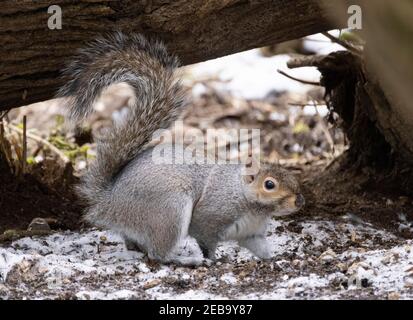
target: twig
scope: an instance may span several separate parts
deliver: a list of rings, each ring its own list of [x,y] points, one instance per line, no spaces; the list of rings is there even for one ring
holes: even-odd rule
[[[29,138],[39,143],[40,143],[48,148],[57,155],[59,156],[59,157],[63,162],[65,164],[70,162],[67,156],[51,143],[44,139],[39,136],[35,135],[31,133],[27,133],[27,138]],[[20,134],[23,134],[23,130],[11,124],[8,124],[8,127],[12,130]]]
[[[316,82],[304,80],[296,78],[290,75],[279,69],[277,69],[278,72],[286,77],[299,82],[309,85],[320,86],[320,82]]]
[[[6,115],[7,117],[7,113],[8,114],[10,110],[3,110],[5,111],[0,111],[0,120],[1,122]]]
[[[345,40],[343,40],[332,35],[327,32],[325,32],[321,33],[332,41],[342,46],[353,53],[359,55],[360,57],[363,53],[363,50],[357,47]]]
[[[319,122],[322,130],[329,144],[333,154],[334,156],[335,144],[334,146],[334,141],[327,127],[324,122],[324,120],[319,111],[317,107],[317,102],[313,100],[313,105],[317,113],[318,117],[320,121]]]
[[[302,56],[294,58],[292,58],[287,62],[287,66],[292,69],[292,68],[309,67],[318,67],[326,57],[326,55],[316,55],[312,56]]]
[[[9,141],[5,138],[5,133],[4,122],[0,120],[0,153],[2,153],[6,160],[9,168],[10,168],[14,173],[16,169],[14,165],[13,160],[11,148]]]
[[[25,114],[23,117],[23,130],[22,128],[23,134],[22,140],[23,145],[23,149],[21,161],[22,174],[23,176],[26,172],[27,156],[27,117]]]
[[[286,103],[291,106],[305,107],[308,106],[308,103],[305,103],[291,102]]]
[[[310,106],[311,105],[307,102],[308,103],[292,102],[288,102],[287,104],[291,106],[295,106],[302,107]],[[321,101],[313,100],[318,104],[322,104],[322,102]]]
[[[341,157],[336,156],[338,157],[333,158],[327,165],[324,169],[325,172],[327,170],[334,165],[340,158]]]

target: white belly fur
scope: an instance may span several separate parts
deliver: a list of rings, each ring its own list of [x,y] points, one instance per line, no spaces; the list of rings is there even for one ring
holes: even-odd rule
[[[257,235],[262,235],[265,233],[266,227],[268,223],[268,218],[254,216],[250,214],[245,214],[226,229],[223,235],[223,240],[238,240],[243,239],[250,236]]]

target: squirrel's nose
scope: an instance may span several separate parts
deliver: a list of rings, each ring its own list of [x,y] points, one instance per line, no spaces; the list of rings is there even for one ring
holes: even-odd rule
[[[296,198],[295,203],[296,207],[301,208],[305,203],[305,199],[303,195],[302,194],[298,194],[297,196],[296,194]]]

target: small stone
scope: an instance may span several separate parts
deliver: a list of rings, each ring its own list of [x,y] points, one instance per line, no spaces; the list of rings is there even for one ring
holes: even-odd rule
[[[364,269],[365,270],[369,270],[372,268],[367,263],[360,261],[359,262],[355,262],[348,268],[348,272],[351,274],[353,274],[357,272],[357,271],[360,267]]]
[[[333,260],[337,257],[337,254],[330,248],[328,249],[320,255],[318,259],[325,262],[329,262]]]
[[[200,267],[195,270],[199,273],[207,273],[208,269],[209,268],[204,267]]]
[[[147,273],[151,271],[150,270],[145,263],[139,263],[141,264],[137,265],[137,269],[141,272],[143,273]]]
[[[357,236],[355,231],[353,229],[351,232],[351,242],[356,242],[357,240]]]
[[[341,262],[336,265],[339,270],[344,273],[348,270],[348,266],[344,263]]]
[[[27,230],[30,231],[51,231],[51,229],[46,219],[40,218],[34,218],[29,225]]]
[[[389,252],[391,253],[387,253],[381,261],[382,263],[387,265],[387,264],[396,262],[400,259],[400,255],[396,252]]]
[[[143,285],[143,289],[146,290],[153,288],[161,284],[161,279],[154,279],[152,280],[151,280],[147,282]]]
[[[45,266],[39,266],[37,272],[38,270],[39,274],[44,274],[48,272],[49,270],[49,268]]]
[[[314,261],[310,256],[307,260],[307,262],[311,264],[315,262]]]
[[[387,297],[389,301],[390,300],[399,300],[400,298],[400,294],[396,292],[392,292],[390,293],[389,293]]]
[[[385,264],[383,265],[388,265],[391,261],[391,257],[392,259],[391,255],[386,255],[382,260],[381,258],[381,263]]]
[[[387,199],[386,202],[386,206],[390,206],[394,204],[394,203],[391,199]]]

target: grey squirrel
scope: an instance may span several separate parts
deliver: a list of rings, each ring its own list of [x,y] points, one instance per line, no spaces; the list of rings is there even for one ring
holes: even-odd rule
[[[242,175],[243,164],[155,164],[152,159],[152,148],[148,144],[156,130],[170,127],[181,113],[185,105],[184,92],[175,75],[178,64],[177,59],[168,53],[161,42],[148,40],[142,35],[127,35],[118,31],[112,35],[99,38],[80,51],[63,73],[67,81],[60,90],[58,96],[68,98],[70,117],[77,124],[93,111],[93,104],[105,88],[113,84],[125,82],[133,88],[135,96],[129,100],[129,115],[122,121],[114,124],[103,139],[97,142],[97,157],[83,178],[78,190],[80,195],[89,205],[84,219],[96,226],[111,229],[121,234],[128,244],[133,244],[157,261],[185,263],[173,256],[173,250],[180,239],[188,235],[196,239],[205,257],[214,259],[216,247],[219,241],[235,240],[243,247],[247,248],[261,259],[271,258],[271,253],[264,236],[270,217],[287,215],[303,207],[304,201],[295,178],[276,164],[261,163],[257,174]]]

